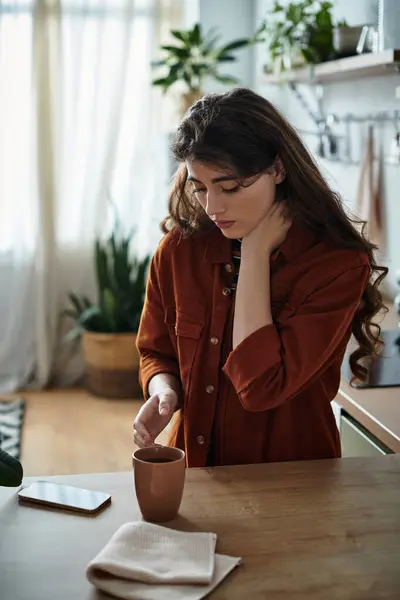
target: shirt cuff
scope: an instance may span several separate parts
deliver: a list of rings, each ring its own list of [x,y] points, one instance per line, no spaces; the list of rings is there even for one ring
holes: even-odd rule
[[[281,340],[275,325],[269,324],[251,334],[246,338],[230,353],[226,362],[223,368],[224,373],[229,377],[235,389],[237,394],[241,394],[247,390],[253,383],[267,373],[270,368],[280,363],[282,359],[281,352]]]
[[[139,376],[140,384],[142,388],[145,400],[150,398],[148,389],[151,379],[155,376],[163,373],[172,375],[180,379],[180,375],[179,368],[174,361],[160,361],[152,359],[153,360],[145,361],[141,364]]]

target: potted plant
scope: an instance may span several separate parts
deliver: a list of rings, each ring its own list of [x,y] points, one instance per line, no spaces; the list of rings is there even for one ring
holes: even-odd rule
[[[255,35],[254,41],[258,42],[263,41],[267,42],[271,64],[269,70],[273,70],[278,63],[279,70],[290,69],[305,63],[312,64],[323,62],[332,58],[334,54],[333,43],[333,34],[334,26],[331,12],[333,4],[329,1],[303,0],[296,3],[291,1],[287,6],[275,0],[271,14],[262,22]],[[342,22],[342,26],[346,24]]]
[[[333,44],[336,58],[343,58],[356,55],[358,52],[358,46],[364,27],[363,25],[355,26],[348,26],[347,22],[343,20],[338,22],[335,26],[333,32]]]
[[[85,363],[85,375],[87,388],[93,393],[102,397],[131,398],[140,392],[138,381],[138,372],[139,358],[136,346],[136,338],[144,302],[149,256],[141,260],[130,256],[130,246],[133,234],[127,236],[120,233],[117,221],[111,234],[104,242],[97,240],[95,246],[95,267],[98,298],[96,304],[85,296],[80,297],[72,293],[68,295],[73,309],[65,310],[64,314],[74,319],[75,325],[66,336],[69,340],[82,336],[83,355]]]
[[[193,28],[188,30],[174,30],[170,32],[176,40],[176,45],[161,45],[164,55],[160,60],[153,63],[153,68],[162,68],[163,74],[152,81],[153,85],[162,87],[164,94],[179,82],[182,86],[181,103],[181,114],[185,113],[192,104],[203,95],[203,85],[206,77],[210,77],[223,84],[235,84],[239,81],[233,76],[219,73],[218,67],[223,63],[236,61],[234,52],[249,45],[250,39],[238,39],[221,46],[217,45],[220,36],[211,31],[204,35],[200,24],[195,24]]]

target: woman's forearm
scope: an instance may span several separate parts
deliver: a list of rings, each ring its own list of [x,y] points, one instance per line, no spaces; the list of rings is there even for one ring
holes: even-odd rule
[[[178,409],[182,401],[182,386],[180,380],[176,376],[166,373],[161,373],[154,376],[150,381],[148,387],[148,391],[150,396],[167,391],[172,390],[176,392],[178,401],[176,409],[177,407]]]
[[[270,253],[260,256],[244,252],[242,254],[236,296],[233,330],[233,349],[254,332],[267,325],[273,323],[271,312],[270,287]]]

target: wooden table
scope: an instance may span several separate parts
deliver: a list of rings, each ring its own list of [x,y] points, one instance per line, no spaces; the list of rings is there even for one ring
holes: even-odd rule
[[[243,557],[243,562],[212,595],[215,600],[278,600],[372,600],[400,598],[400,454],[378,457],[189,470],[180,517],[174,525],[179,529],[212,531],[218,534],[218,552]],[[56,481],[111,492],[113,505],[97,517],[85,517],[18,505],[15,491],[0,489],[0,596],[2,600],[86,600],[106,597],[96,592],[85,578],[85,565],[101,548],[120,525],[140,517],[133,489],[132,473],[82,475],[48,478]]]

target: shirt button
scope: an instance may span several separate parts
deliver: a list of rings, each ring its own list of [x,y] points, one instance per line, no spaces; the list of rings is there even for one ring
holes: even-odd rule
[[[203,436],[201,435],[200,434],[197,438],[197,443],[201,445],[205,443],[203,442],[205,441]]]
[[[233,270],[233,268],[231,264],[227,263],[225,266],[225,268],[226,272],[231,273]]]
[[[210,340],[211,344],[216,345],[219,343],[219,339],[218,338],[213,336]]]
[[[224,287],[222,291],[223,295],[225,296],[229,296],[231,293],[231,291],[229,287]]]
[[[206,387],[206,391],[208,394],[212,394],[214,392],[214,388],[215,389],[213,385],[209,385]]]

